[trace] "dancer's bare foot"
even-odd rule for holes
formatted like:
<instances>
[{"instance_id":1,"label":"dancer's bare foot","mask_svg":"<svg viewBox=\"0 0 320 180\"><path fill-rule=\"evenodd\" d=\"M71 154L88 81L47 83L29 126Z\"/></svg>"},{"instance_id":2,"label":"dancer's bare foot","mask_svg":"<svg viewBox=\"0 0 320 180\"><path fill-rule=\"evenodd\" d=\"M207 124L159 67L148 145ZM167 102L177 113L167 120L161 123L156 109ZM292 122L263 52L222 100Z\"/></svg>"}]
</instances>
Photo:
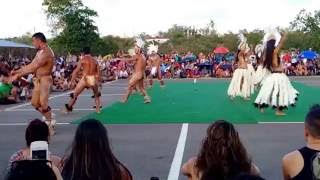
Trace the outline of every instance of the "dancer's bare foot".
<instances>
[{"instance_id":1,"label":"dancer's bare foot","mask_svg":"<svg viewBox=\"0 0 320 180\"><path fill-rule=\"evenodd\" d=\"M144 103L146 104L151 103L151 98L149 96L145 96L144 99Z\"/></svg>"},{"instance_id":2,"label":"dancer's bare foot","mask_svg":"<svg viewBox=\"0 0 320 180\"><path fill-rule=\"evenodd\" d=\"M68 104L65 104L65 106L63 110L61 111L66 114L67 114L72 112L73 110L72 106L71 109Z\"/></svg>"},{"instance_id":3,"label":"dancer's bare foot","mask_svg":"<svg viewBox=\"0 0 320 180\"><path fill-rule=\"evenodd\" d=\"M285 116L287 114L282 111L277 110L275 114L278 116Z\"/></svg>"},{"instance_id":4,"label":"dancer's bare foot","mask_svg":"<svg viewBox=\"0 0 320 180\"><path fill-rule=\"evenodd\" d=\"M249 97L244 98L245 101L250 101L252 99Z\"/></svg>"},{"instance_id":5,"label":"dancer's bare foot","mask_svg":"<svg viewBox=\"0 0 320 180\"><path fill-rule=\"evenodd\" d=\"M123 98L119 101L122 103L127 103L128 99L124 98Z\"/></svg>"},{"instance_id":6,"label":"dancer's bare foot","mask_svg":"<svg viewBox=\"0 0 320 180\"><path fill-rule=\"evenodd\" d=\"M97 114L100 114L101 112L102 106L100 105L98 106L94 105L93 107L96 111Z\"/></svg>"},{"instance_id":7,"label":"dancer's bare foot","mask_svg":"<svg viewBox=\"0 0 320 180\"><path fill-rule=\"evenodd\" d=\"M65 108L64 108L60 111L65 114L68 114L72 111L69 111Z\"/></svg>"},{"instance_id":8,"label":"dancer's bare foot","mask_svg":"<svg viewBox=\"0 0 320 180\"><path fill-rule=\"evenodd\" d=\"M52 136L56 134L55 130L56 120L45 120L45 122L48 126L49 128L49 132L50 136Z\"/></svg>"},{"instance_id":9,"label":"dancer's bare foot","mask_svg":"<svg viewBox=\"0 0 320 180\"><path fill-rule=\"evenodd\" d=\"M235 100L235 97L230 96L230 100L233 101Z\"/></svg>"}]
</instances>

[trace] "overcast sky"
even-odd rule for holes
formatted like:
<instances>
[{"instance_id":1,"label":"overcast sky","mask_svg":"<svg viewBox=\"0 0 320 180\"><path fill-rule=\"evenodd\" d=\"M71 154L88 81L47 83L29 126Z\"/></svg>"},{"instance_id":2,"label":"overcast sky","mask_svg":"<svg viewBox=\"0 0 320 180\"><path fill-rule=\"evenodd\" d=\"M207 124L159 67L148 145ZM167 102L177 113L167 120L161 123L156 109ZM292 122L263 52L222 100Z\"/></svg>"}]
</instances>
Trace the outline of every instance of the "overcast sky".
<instances>
[{"instance_id":1,"label":"overcast sky","mask_svg":"<svg viewBox=\"0 0 320 180\"><path fill-rule=\"evenodd\" d=\"M218 32L223 33L229 31L237 32L240 29L245 29L251 30L256 28L277 27L275 26L287 27L299 11L303 8L309 11L313 11L320 8L320 0L84 0L84 4L97 11L99 15L95 20L101 35L109 35L132 36L144 32L151 34L155 34L160 30L165 31L174 24L203 27L212 19L215 21ZM41 4L43 0L0 0L0 38L19 36L28 32L41 31L49 34L49 29L43 9Z\"/></svg>"}]
</instances>

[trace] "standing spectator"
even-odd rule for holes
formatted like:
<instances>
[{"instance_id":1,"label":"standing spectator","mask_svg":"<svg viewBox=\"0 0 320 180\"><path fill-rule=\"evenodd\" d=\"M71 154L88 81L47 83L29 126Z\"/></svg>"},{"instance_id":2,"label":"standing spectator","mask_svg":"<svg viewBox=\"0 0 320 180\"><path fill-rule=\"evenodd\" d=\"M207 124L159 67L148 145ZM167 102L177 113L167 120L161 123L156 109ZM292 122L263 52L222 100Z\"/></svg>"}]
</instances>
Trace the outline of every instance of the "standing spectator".
<instances>
[{"instance_id":1,"label":"standing spectator","mask_svg":"<svg viewBox=\"0 0 320 180\"><path fill-rule=\"evenodd\" d=\"M84 121L78 126L73 142L72 146L71 153L65 160L62 173L64 180L89 180L87 179L96 180L132 180L132 177L129 171L115 156L112 152L110 146L107 131L103 125L99 121L90 119L85 121Z\"/></svg>"},{"instance_id":2,"label":"standing spectator","mask_svg":"<svg viewBox=\"0 0 320 180\"><path fill-rule=\"evenodd\" d=\"M228 180L233 178L242 173L248 173L252 175L258 175L259 173L258 169L252 162L248 156L247 152L241 141L238 133L232 124L226 121L221 120L217 121L208 127L207 131L207 135L204 140L202 144L201 150L196 158L191 158L188 162L183 165L182 170L183 174L187 176L192 180Z\"/></svg>"},{"instance_id":3,"label":"standing spectator","mask_svg":"<svg viewBox=\"0 0 320 180\"><path fill-rule=\"evenodd\" d=\"M306 141L306 146L300 149L287 154L283 158L282 163L284 180L316 180L320 179L320 120L320 105L314 105L310 110L306 116L304 124L304 137Z\"/></svg>"}]
</instances>

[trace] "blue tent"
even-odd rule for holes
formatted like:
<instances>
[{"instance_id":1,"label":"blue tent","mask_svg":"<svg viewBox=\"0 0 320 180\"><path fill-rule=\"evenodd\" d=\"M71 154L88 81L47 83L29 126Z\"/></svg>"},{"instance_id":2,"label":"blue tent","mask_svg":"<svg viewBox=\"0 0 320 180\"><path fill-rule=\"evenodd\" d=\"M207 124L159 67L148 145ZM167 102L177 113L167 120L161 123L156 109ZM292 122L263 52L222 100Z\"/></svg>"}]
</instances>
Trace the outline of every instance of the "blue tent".
<instances>
[{"instance_id":1,"label":"blue tent","mask_svg":"<svg viewBox=\"0 0 320 180\"><path fill-rule=\"evenodd\" d=\"M305 51L304 51L298 56L302 59L304 59L305 58L309 60L315 60L317 57L318 56L316 52L309 50Z\"/></svg>"},{"instance_id":2,"label":"blue tent","mask_svg":"<svg viewBox=\"0 0 320 180\"><path fill-rule=\"evenodd\" d=\"M11 41L4 40L0 40L0 48L27 48L34 49L34 47L29 45L21 44L23 43L18 43Z\"/></svg>"}]
</instances>

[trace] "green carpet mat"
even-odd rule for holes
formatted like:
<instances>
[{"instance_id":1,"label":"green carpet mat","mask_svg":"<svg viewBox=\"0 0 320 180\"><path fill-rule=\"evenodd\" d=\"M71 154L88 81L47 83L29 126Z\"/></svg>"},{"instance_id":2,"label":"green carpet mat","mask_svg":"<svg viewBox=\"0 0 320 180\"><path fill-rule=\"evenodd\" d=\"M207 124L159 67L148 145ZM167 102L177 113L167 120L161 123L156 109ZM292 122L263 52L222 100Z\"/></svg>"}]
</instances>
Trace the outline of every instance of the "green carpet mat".
<instances>
[{"instance_id":1,"label":"green carpet mat","mask_svg":"<svg viewBox=\"0 0 320 180\"><path fill-rule=\"evenodd\" d=\"M209 123L219 119L223 119L238 124L251 124L259 122L294 122L303 121L306 114L310 106L320 101L320 88L312 87L299 83L293 83L294 87L301 93L296 107L290 108L286 111L287 115L281 117L274 115L274 109L269 108L263 113L253 106L253 102L257 94L252 96L251 101L245 101L239 98L232 101L228 98L226 93L229 83L228 81L199 81L195 84L191 82L168 81L165 88L160 88L157 83L155 86L147 91L152 98L152 104L144 104L142 96L138 94L131 96L127 104L116 103L109 107L103 109L101 114L92 113L74 122L77 123L88 118L94 118L99 120L104 123L111 124L132 124L155 123Z\"/></svg>"}]
</instances>

